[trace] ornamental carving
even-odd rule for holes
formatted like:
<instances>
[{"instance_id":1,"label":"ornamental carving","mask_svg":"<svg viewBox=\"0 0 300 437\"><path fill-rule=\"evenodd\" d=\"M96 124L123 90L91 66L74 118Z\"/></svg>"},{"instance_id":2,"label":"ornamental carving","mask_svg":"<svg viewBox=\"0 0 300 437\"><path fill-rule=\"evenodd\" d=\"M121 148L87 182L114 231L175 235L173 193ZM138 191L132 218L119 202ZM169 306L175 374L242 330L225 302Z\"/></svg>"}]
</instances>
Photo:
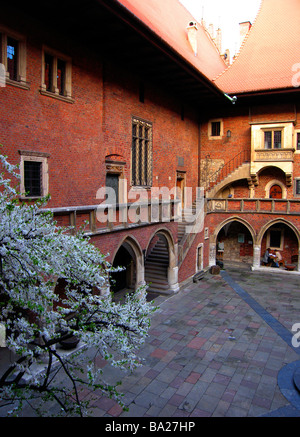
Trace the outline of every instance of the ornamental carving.
<instances>
[{"instance_id":1,"label":"ornamental carving","mask_svg":"<svg viewBox=\"0 0 300 437\"><path fill-rule=\"evenodd\" d=\"M226 208L226 202L225 200L221 200L219 201L213 201L213 210L217 211L220 210L225 210Z\"/></svg>"},{"instance_id":2,"label":"ornamental carving","mask_svg":"<svg viewBox=\"0 0 300 437\"><path fill-rule=\"evenodd\" d=\"M278 150L256 150L256 161L293 161L293 155L294 157L293 149L286 150L282 149L280 150L276 149Z\"/></svg>"},{"instance_id":3,"label":"ornamental carving","mask_svg":"<svg viewBox=\"0 0 300 437\"><path fill-rule=\"evenodd\" d=\"M112 164L107 164L106 167L106 171L110 173L115 173L119 174L123 172L123 167L122 165Z\"/></svg>"}]
</instances>

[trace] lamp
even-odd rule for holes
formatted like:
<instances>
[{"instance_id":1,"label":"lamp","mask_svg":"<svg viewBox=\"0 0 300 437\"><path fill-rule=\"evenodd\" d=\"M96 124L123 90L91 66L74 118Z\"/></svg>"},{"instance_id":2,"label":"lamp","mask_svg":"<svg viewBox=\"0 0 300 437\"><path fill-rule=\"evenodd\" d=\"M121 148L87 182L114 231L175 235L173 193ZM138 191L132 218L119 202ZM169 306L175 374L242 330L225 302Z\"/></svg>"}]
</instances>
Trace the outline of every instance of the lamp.
<instances>
[{"instance_id":1,"label":"lamp","mask_svg":"<svg viewBox=\"0 0 300 437\"><path fill-rule=\"evenodd\" d=\"M231 132L229 129L227 132L227 138L231 138Z\"/></svg>"}]
</instances>

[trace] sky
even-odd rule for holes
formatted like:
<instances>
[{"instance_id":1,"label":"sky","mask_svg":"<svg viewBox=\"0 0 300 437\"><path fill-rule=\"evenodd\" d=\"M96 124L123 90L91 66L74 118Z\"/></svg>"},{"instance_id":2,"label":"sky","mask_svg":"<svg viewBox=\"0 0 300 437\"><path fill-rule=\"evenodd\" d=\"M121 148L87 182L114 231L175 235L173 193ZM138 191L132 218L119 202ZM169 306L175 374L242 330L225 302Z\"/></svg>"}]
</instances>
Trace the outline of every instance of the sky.
<instances>
[{"instance_id":1,"label":"sky","mask_svg":"<svg viewBox=\"0 0 300 437\"><path fill-rule=\"evenodd\" d=\"M220 27L222 31L222 52L229 48L231 57L239 50L239 23L246 21L254 22L262 0L180 0L180 1L199 23L203 17L207 27L212 23L215 31Z\"/></svg>"}]
</instances>

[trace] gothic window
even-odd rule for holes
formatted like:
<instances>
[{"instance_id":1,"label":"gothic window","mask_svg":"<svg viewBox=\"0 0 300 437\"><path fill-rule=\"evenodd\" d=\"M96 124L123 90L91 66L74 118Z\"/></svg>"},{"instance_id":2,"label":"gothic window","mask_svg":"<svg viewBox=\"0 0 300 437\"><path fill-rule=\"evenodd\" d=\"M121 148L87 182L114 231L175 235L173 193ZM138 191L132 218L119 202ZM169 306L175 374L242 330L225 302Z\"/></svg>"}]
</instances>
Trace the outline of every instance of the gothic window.
<instances>
[{"instance_id":1,"label":"gothic window","mask_svg":"<svg viewBox=\"0 0 300 437\"><path fill-rule=\"evenodd\" d=\"M142 186L144 187L152 185L152 124L148 122L135 118L134 118L132 122L132 186Z\"/></svg>"}]
</instances>

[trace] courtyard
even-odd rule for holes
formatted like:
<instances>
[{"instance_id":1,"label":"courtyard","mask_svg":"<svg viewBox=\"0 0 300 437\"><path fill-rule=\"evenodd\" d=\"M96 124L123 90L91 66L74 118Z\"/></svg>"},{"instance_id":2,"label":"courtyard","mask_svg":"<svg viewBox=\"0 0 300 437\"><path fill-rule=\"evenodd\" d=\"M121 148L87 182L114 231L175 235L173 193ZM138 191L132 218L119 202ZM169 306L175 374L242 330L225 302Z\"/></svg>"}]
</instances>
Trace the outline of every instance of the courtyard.
<instances>
[{"instance_id":1,"label":"courtyard","mask_svg":"<svg viewBox=\"0 0 300 437\"><path fill-rule=\"evenodd\" d=\"M91 400L91 416L111 418L148 417L156 418L236 417L300 417L300 395L292 379L296 369L300 367L298 341L292 343L293 334L292 329L293 325L300 322L300 308L299 275L272 270L252 272L246 264L230 264L216 276L207 272L202 280L182 287L179 293L167 297L159 296L153 300L158 309L153 315L149 337L139 353L145 364L137 369L131 375L112 368L102 358L97 361L109 382L123 381L120 390L124 395L124 403L129 410L124 411L113 400L85 391L82 396ZM33 412L27 405L22 413L24 417L33 417ZM58 406L53 404L48 408L49 416L55 416ZM6 416L6 409L0 409L0 416Z\"/></svg>"}]
</instances>

